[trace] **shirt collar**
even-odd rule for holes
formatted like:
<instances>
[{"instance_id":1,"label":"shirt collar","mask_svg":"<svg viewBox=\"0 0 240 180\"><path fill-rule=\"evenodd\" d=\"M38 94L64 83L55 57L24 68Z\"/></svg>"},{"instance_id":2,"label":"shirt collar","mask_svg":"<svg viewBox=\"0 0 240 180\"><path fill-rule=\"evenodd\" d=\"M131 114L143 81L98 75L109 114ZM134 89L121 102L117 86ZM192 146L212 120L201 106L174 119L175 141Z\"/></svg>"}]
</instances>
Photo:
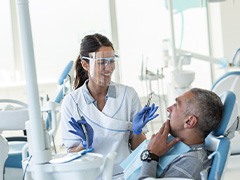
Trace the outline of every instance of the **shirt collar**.
<instances>
[{"instance_id":1,"label":"shirt collar","mask_svg":"<svg viewBox=\"0 0 240 180\"><path fill-rule=\"evenodd\" d=\"M95 103L96 100L93 98L89 91L87 87L88 80L86 80L82 87L84 97L87 104ZM116 87L114 83L112 82L111 82L108 88L108 90L107 94L105 98L106 98L106 102L108 98L116 98Z\"/></svg>"},{"instance_id":2,"label":"shirt collar","mask_svg":"<svg viewBox=\"0 0 240 180\"><path fill-rule=\"evenodd\" d=\"M192 145L190 146L192 150L200 150L205 149L205 145L203 142L202 144L198 144Z\"/></svg>"}]
</instances>

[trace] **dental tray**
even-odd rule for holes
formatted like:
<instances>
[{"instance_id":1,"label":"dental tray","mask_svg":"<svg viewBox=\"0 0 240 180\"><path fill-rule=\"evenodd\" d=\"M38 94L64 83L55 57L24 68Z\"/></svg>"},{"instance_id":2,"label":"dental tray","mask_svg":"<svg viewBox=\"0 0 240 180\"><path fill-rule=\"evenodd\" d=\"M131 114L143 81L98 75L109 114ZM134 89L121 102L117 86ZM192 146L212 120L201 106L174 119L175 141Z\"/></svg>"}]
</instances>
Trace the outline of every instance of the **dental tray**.
<instances>
[{"instance_id":1,"label":"dental tray","mask_svg":"<svg viewBox=\"0 0 240 180\"><path fill-rule=\"evenodd\" d=\"M85 154L89 152L92 152L93 150L93 148L88 148L90 149L86 149L76 153L68 153L68 154L64 156L59 158L55 158L49 161L49 163L54 164L61 163L65 163L71 161L72 161L81 157Z\"/></svg>"}]
</instances>

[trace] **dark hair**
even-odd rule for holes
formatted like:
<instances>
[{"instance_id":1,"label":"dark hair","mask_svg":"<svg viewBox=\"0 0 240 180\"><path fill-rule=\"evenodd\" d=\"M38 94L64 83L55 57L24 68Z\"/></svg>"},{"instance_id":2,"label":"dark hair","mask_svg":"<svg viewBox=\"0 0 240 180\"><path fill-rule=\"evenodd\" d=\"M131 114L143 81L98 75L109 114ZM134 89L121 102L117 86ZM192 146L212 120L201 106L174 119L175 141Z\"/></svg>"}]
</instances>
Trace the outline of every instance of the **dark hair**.
<instances>
[{"instance_id":1,"label":"dark hair","mask_svg":"<svg viewBox=\"0 0 240 180\"><path fill-rule=\"evenodd\" d=\"M89 53L93 52L97 52L100 48L104 46L108 47L112 47L114 51L113 45L109 39L107 37L97 33L96 34L90 35L85 36L82 40L80 48L80 53L77 58L75 65L75 72L74 89L76 89L83 85L86 80L88 79L88 75L87 71L83 68L81 63L82 57L89 57Z\"/></svg>"},{"instance_id":2,"label":"dark hair","mask_svg":"<svg viewBox=\"0 0 240 180\"><path fill-rule=\"evenodd\" d=\"M197 124L199 132L205 137L219 125L222 118L223 110L223 104L219 96L213 92L211 91L198 88L194 88L189 91L194 94L194 96L186 102L187 106L187 110L185 112L186 114L190 114L195 115L198 119L198 124Z\"/></svg>"}]
</instances>

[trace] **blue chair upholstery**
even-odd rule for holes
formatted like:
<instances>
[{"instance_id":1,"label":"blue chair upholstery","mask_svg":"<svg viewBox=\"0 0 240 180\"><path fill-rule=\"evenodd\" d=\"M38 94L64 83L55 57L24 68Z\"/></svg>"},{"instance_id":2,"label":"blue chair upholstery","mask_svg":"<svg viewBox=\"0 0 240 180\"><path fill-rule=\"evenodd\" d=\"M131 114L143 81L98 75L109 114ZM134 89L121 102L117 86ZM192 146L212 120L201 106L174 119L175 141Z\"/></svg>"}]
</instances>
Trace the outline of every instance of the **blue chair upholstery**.
<instances>
[{"instance_id":1,"label":"blue chair upholstery","mask_svg":"<svg viewBox=\"0 0 240 180\"><path fill-rule=\"evenodd\" d=\"M231 71L229 72L228 72L223 75L218 79L215 82L212 86L211 90L217 94L219 95L226 91L230 91L234 92L236 96L236 100L239 105L240 103L240 71ZM236 133L234 138L231 139L231 155L236 155L240 154L240 134L238 133ZM240 114L240 105L238 111Z\"/></svg>"},{"instance_id":2,"label":"blue chair upholstery","mask_svg":"<svg viewBox=\"0 0 240 180\"><path fill-rule=\"evenodd\" d=\"M73 66L74 62L72 61L70 61L65 68L60 76L60 77L58 81L59 86L60 85L64 84L64 80L66 79L70 72Z\"/></svg>"},{"instance_id":3,"label":"blue chair upholstery","mask_svg":"<svg viewBox=\"0 0 240 180\"><path fill-rule=\"evenodd\" d=\"M238 113L238 109L236 101L236 97L234 93L230 91L227 91L220 95L222 101L224 106L224 110L222 119L220 124L217 129L216 129L206 138L205 143L206 143L206 147L209 151L214 152L208 157L213 159L211 168L210 169L208 177L209 180L215 180L223 179L224 174L229 156L230 156L230 146L231 142L230 140L233 136L235 131L236 130L231 128L235 121L236 121Z\"/></svg>"},{"instance_id":4,"label":"blue chair upholstery","mask_svg":"<svg viewBox=\"0 0 240 180\"><path fill-rule=\"evenodd\" d=\"M59 87L58 88L55 93L55 95L52 99L51 101L56 103L60 104L66 94L70 87L67 87L65 83L68 79L70 82L70 86L71 86L71 78L70 73L72 69L74 63L72 62L74 61L70 61L66 66L61 74L59 79L58 82ZM52 121L51 117L51 113L49 113L46 119L46 129L49 130L51 129L51 125ZM69 79L68 78L69 76Z\"/></svg>"}]
</instances>

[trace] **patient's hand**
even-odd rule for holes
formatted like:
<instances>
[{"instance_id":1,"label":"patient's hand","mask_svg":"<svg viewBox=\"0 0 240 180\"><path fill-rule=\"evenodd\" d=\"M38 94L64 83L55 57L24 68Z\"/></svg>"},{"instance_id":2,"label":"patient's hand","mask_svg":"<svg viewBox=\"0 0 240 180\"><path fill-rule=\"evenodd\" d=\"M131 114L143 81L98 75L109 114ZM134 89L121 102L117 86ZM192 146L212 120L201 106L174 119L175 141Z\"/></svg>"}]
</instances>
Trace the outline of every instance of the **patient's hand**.
<instances>
[{"instance_id":1,"label":"patient's hand","mask_svg":"<svg viewBox=\"0 0 240 180\"><path fill-rule=\"evenodd\" d=\"M159 157L164 155L170 148L178 142L179 142L179 138L175 138L168 143L167 142L168 137L170 128L170 122L168 119L162 126L157 134L153 134L150 141L148 145L148 150L150 150L150 152L159 156Z\"/></svg>"}]
</instances>

